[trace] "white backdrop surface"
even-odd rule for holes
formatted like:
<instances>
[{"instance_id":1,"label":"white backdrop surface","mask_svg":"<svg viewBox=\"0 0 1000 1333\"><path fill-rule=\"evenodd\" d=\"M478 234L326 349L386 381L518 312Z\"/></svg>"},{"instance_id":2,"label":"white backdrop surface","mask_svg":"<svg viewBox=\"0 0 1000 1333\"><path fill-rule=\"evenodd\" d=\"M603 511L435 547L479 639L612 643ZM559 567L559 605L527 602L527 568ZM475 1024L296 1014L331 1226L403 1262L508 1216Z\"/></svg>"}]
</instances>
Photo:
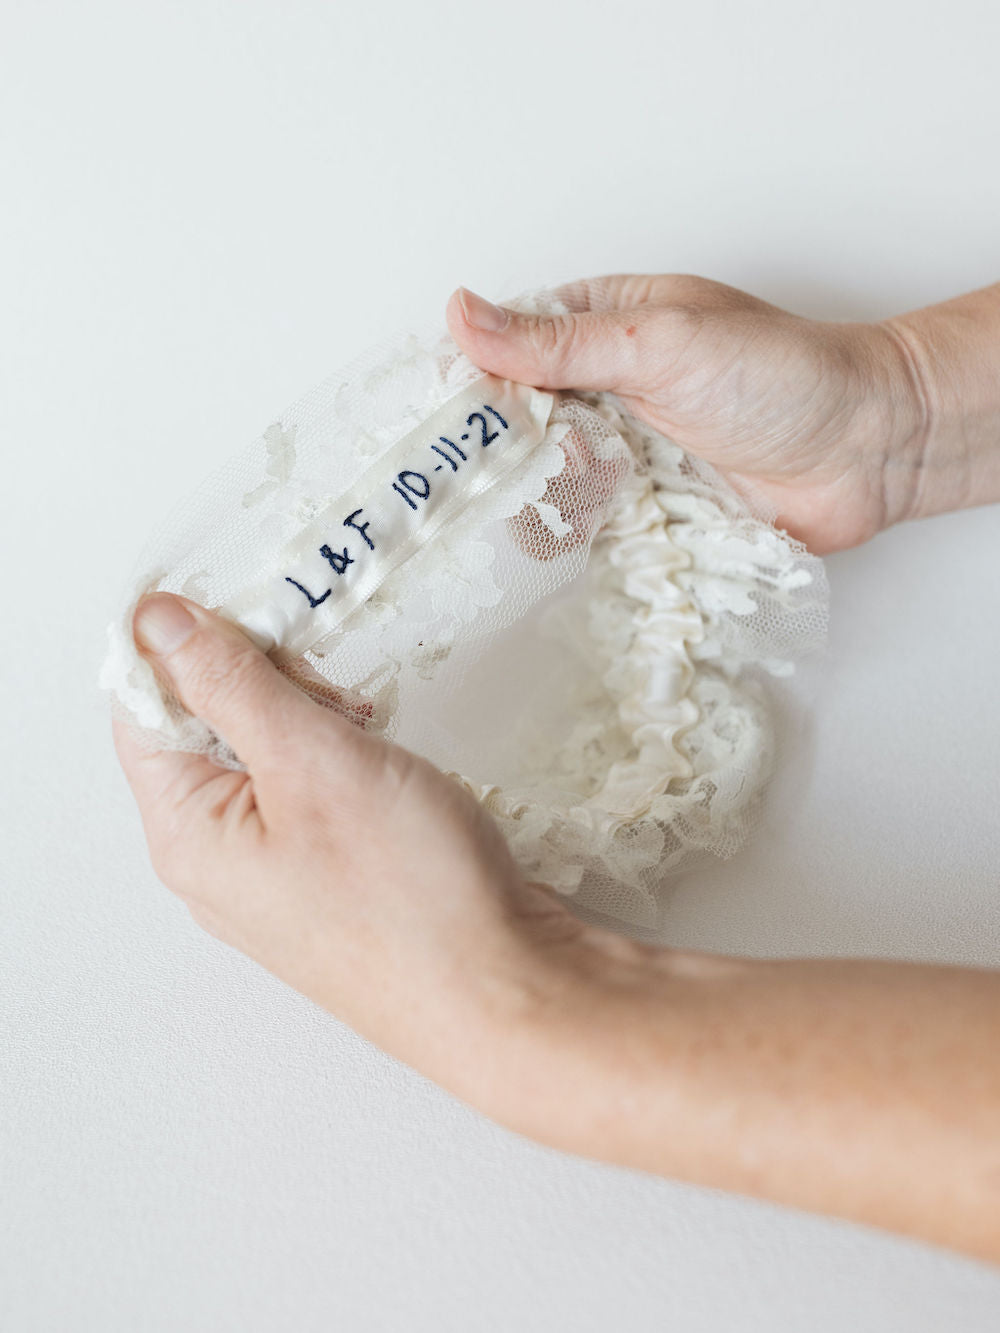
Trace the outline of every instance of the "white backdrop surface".
<instances>
[{"instance_id":1,"label":"white backdrop surface","mask_svg":"<svg viewBox=\"0 0 1000 1333\"><path fill-rule=\"evenodd\" d=\"M796 0L486 5L228 0L75 4L0 0L0 386L4 450L0 998L0 1323L6 1333L365 1333L376 1330L733 1333L992 1333L1000 1324L1000 1274L942 1253L864 1230L558 1156L491 1126L197 930L150 873L136 813L117 769L94 680L104 624L145 533L213 464L250 439L299 393L385 331L433 316L460 281L496 297L531 283L614 270L700 271L808 314L877 318L1000 277L999 12L993 0L803 5ZM741 858L684 879L670 901L663 938L724 951L879 955L1000 964L998 508L900 529L830 562L834 619L829 654L810 674L762 835Z\"/></svg>"}]
</instances>

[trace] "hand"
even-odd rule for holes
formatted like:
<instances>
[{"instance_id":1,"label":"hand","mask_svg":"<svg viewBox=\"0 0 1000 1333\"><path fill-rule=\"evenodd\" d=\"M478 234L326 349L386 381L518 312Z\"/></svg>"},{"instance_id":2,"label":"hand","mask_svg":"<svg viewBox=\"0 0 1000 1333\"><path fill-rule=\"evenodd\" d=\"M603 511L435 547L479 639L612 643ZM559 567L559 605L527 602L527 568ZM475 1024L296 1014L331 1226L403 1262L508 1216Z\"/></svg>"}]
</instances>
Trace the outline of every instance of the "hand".
<instances>
[{"instance_id":1,"label":"hand","mask_svg":"<svg viewBox=\"0 0 1000 1333\"><path fill-rule=\"evenodd\" d=\"M562 1149L908 1232L1000 1262L1000 973L876 962L729 959L644 946L575 920L547 887L524 882L491 818L456 784L424 761L365 732L365 713L330 690L326 708L294 686L230 624L183 600L158 594L139 607L136 639L188 708L226 738L247 765L247 773L221 770L205 757L146 750L126 726L116 726L117 749L142 813L155 868L202 924L395 1055L507 1126ZM1000 289L973 295L880 332L809 324L726 288L692 279L613 279L606 287L611 309L536 320L485 310L468 292L448 308L453 332L478 365L543 386L613 388L639 413L732 475L750 478L773 499L789 528L822 550L850 544L895 518L1000 496L998 378L993 372ZM975 370L968 393L935 391L921 348L952 344ZM582 286L579 304L598 304L599 289ZM947 463L966 450L967 469Z\"/></svg>"},{"instance_id":2,"label":"hand","mask_svg":"<svg viewBox=\"0 0 1000 1333\"><path fill-rule=\"evenodd\" d=\"M236 628L184 600L158 594L139 606L136 637L186 705L231 742L249 771L223 771L202 755L145 751L127 726L116 726L117 749L141 810L155 868L200 923L395 1055L507 1126L564 1150L903 1230L1000 1261L1000 1062L1000 974L869 962L729 959L651 948L577 922L544 887L523 882L493 822L452 779L297 690Z\"/></svg>"},{"instance_id":3,"label":"hand","mask_svg":"<svg viewBox=\"0 0 1000 1333\"><path fill-rule=\"evenodd\" d=\"M459 785L423 760L366 732L333 708L324 708L297 689L234 626L184 599L159 594L144 601L136 617L136 639L188 708L228 741L247 765L248 772L224 771L203 755L145 750L127 724L114 727L117 750L142 814L154 866L164 882L184 899L197 923L250 956L382 1047L472 1101L483 1101L484 1086L514 1034L542 1003L559 958L583 930L550 890L524 882L494 822Z\"/></svg>"},{"instance_id":4,"label":"hand","mask_svg":"<svg viewBox=\"0 0 1000 1333\"><path fill-rule=\"evenodd\" d=\"M821 322L797 317L731 287L693 276L617 276L572 284L561 292L573 313L533 318L499 308L460 288L447 307L450 332L468 356L485 370L542 387L615 391L633 413L713 465L739 485L748 484L776 510L776 522L820 554L856 545L894 522L951 507L1000 497L1000 376L967 386L957 369L970 361L971 313L982 317L983 343L993 347L994 370L1000 369L1000 287L936 309L877 324ZM970 414L983 434L982 477L969 471ZM963 318L965 342L953 347L950 326Z\"/></svg>"}]
</instances>

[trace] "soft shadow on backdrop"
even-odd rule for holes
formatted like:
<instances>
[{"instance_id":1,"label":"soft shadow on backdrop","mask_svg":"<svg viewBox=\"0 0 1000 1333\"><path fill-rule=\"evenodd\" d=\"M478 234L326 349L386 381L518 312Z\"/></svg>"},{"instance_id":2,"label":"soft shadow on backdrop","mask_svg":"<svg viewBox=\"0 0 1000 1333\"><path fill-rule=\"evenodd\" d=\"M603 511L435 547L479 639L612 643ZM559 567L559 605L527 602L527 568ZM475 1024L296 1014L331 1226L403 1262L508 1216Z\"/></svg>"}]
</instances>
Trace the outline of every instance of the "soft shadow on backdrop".
<instances>
[{"instance_id":1,"label":"soft shadow on backdrop","mask_svg":"<svg viewBox=\"0 0 1000 1333\"><path fill-rule=\"evenodd\" d=\"M249 440L301 392L385 331L433 317L458 282L497 297L534 283L618 269L700 271L802 312L833 318L875 318L998 279L997 8L991 3L677 3L349 5L251 0L6 4L0 23L3 208L0 212L0 377L5 433L3 740L0 965L0 1323L17 1332L411 1330L661 1330L755 1333L986 1333L996 1327L1000 1278L968 1262L857 1229L557 1156L496 1130L196 930L153 878L93 685L104 625L146 532L212 465ZM830 561L834 622L828 655L803 678L765 828L741 858L685 877L664 911L664 938L717 950L888 955L1000 964L995 675L1000 636L995 569L1000 517L995 509L936 519Z\"/></svg>"}]
</instances>

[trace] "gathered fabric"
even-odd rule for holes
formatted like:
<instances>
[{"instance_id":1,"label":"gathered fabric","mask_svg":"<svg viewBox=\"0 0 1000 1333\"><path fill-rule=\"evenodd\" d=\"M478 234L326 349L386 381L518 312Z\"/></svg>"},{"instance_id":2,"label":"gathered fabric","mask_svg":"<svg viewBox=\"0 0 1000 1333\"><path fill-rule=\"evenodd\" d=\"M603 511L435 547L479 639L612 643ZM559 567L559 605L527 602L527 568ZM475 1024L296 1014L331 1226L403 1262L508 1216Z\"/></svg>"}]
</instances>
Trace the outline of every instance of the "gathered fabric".
<instances>
[{"instance_id":1,"label":"gathered fabric","mask_svg":"<svg viewBox=\"0 0 1000 1333\"><path fill-rule=\"evenodd\" d=\"M662 886L697 854L733 855L752 829L774 760L769 683L789 673L797 656L822 642L828 616L823 563L769 522L714 471L626 411L612 394L547 393L482 374L445 335L406 335L366 356L307 395L204 486L151 540L110 634L102 683L148 746L203 752L231 768L242 764L224 740L187 712L136 650L130 626L137 599L154 589L181 593L235 621L303 691L375 732L430 758L490 811L525 876L548 883L593 911L643 925L654 922ZM542 291L507 303L526 311L563 310L555 294Z\"/></svg>"}]
</instances>

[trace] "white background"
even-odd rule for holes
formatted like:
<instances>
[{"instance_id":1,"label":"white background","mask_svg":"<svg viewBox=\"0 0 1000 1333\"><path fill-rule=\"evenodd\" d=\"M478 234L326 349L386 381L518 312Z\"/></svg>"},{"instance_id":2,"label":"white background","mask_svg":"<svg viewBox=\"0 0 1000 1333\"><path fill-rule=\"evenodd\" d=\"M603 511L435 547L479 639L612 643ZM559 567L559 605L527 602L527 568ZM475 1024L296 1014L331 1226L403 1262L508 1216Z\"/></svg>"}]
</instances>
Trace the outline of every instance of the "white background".
<instances>
[{"instance_id":1,"label":"white background","mask_svg":"<svg viewBox=\"0 0 1000 1333\"><path fill-rule=\"evenodd\" d=\"M7 1333L195 1333L401 1330L728 1333L986 1333L1000 1322L1000 1274L911 1243L562 1157L504 1133L375 1051L244 960L199 933L149 872L137 816L115 764L94 679L106 621L147 530L216 463L257 434L288 402L385 331L432 317L460 281L497 297L532 283L619 269L705 272L808 314L878 318L1000 277L999 22L995 0L805 4L800 0L579 3L304 3L300 0L0 2L0 306L3 445L3 767L0 926L0 1324ZM802 721L791 731L766 830L743 857L681 883L667 915L667 939L722 950L883 955L1000 963L997 687L1000 511L992 508L902 529L830 562L835 627Z\"/></svg>"}]
</instances>

